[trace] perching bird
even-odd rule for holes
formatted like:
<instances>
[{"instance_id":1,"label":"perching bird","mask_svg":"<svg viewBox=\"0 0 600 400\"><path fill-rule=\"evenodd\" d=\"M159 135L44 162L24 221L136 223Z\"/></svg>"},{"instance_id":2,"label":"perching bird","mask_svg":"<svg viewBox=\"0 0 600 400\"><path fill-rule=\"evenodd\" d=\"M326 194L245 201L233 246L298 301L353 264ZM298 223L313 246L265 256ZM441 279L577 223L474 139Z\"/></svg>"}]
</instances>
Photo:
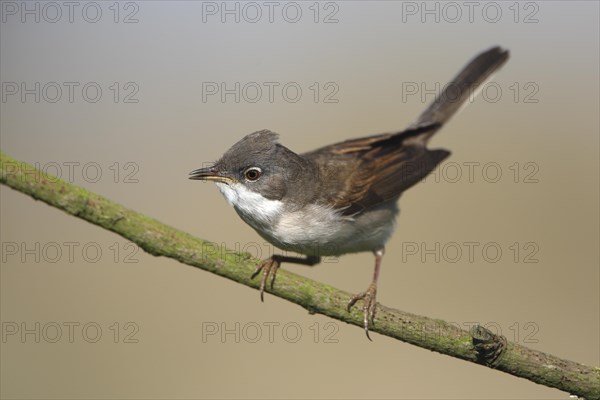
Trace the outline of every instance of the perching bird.
<instances>
[{"instance_id":1,"label":"perching bird","mask_svg":"<svg viewBox=\"0 0 600 400\"><path fill-rule=\"evenodd\" d=\"M266 240L278 248L303 254L306 258L275 255L262 261L257 267L253 275L263 272L260 290L262 300L269 276L271 287L281 263L286 262L314 265L320 262L321 256L338 256L344 254L371 251L375 257L373 280L367 290L352 297L348 303L348 310L359 300L363 300L364 328L369 338L369 323L373 323L376 310L377 282L386 243L394 232L395 218L399 211L397 201L403 192L420 181L451 154L443 149L429 150L426 146L429 139L473 96L476 89L507 61L509 52L499 47L494 47L478 55L449 83L431 105L406 129L400 132L383 134L348 140L298 155L277 142L278 135L267 130L251 133L232 146L214 165L192 171L189 179L214 181L220 190L242 219L253 228Z\"/></svg>"}]
</instances>

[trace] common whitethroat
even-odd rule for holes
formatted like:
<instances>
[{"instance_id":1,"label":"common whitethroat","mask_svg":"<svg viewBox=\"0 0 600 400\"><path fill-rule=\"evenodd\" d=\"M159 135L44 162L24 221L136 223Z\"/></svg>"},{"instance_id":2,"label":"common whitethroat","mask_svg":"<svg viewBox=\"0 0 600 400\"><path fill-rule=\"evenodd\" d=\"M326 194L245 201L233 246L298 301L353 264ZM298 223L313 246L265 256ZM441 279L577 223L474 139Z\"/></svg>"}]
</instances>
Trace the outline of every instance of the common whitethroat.
<instances>
[{"instance_id":1,"label":"common whitethroat","mask_svg":"<svg viewBox=\"0 0 600 400\"><path fill-rule=\"evenodd\" d=\"M420 181L451 154L445 149L430 150L426 147L429 140L458 110L473 100L476 90L499 68L508 60L509 51L495 47L480 54L467 64L451 82L447 84L429 107L405 130L343 141L305 153L297 154L277 142L278 134L265 130L251 133L236 143L212 166L193 170L189 179L213 181L241 218L266 240L278 248L302 254L305 258L280 255L273 255L259 264L251 277L262 272L260 293L262 301L269 277L272 288L278 268L284 262L312 265L318 264L322 257L369 251L375 255L373 279L367 290L350 298L347 306L348 310L359 300L363 300L364 329L369 338L369 323L373 323L376 310L377 283L385 247L395 228L395 218L399 211L397 201L402 193Z\"/></svg>"}]
</instances>

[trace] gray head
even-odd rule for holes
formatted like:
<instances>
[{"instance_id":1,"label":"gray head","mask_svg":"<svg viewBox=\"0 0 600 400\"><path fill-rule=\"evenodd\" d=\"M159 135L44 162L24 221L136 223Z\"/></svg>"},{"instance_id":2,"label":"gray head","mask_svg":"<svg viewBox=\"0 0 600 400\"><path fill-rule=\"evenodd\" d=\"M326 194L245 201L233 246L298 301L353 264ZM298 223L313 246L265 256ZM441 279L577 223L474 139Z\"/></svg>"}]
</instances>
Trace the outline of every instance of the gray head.
<instances>
[{"instance_id":1,"label":"gray head","mask_svg":"<svg viewBox=\"0 0 600 400\"><path fill-rule=\"evenodd\" d=\"M234 189L240 184L246 189L259 194L270 200L280 200L287 194L297 188L297 182L309 166L306 160L277 142L279 135L266 129L249 134L235 144L212 166L195 170L190 173L190 179L199 180L207 180L227 185Z\"/></svg>"}]
</instances>

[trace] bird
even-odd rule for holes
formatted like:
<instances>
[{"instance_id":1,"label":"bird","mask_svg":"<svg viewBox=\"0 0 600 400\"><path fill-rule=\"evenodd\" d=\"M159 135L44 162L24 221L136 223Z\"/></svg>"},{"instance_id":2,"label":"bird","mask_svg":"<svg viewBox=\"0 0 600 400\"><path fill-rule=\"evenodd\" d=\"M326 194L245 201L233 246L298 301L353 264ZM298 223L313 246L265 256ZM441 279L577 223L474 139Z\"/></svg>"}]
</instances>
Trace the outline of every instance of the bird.
<instances>
[{"instance_id":1,"label":"bird","mask_svg":"<svg viewBox=\"0 0 600 400\"><path fill-rule=\"evenodd\" d=\"M253 279L262 272L262 277L259 288L261 300L269 286L273 288L277 272L282 263L294 263L312 266L318 264L323 256L339 256L352 253L371 252L374 256L373 278L367 289L351 297L347 304L348 313L359 300L363 302L363 327L370 341L369 328L375 323L377 286L386 244L394 232L399 208L397 203L402 193L422 180L451 154L447 149L429 149L427 145L430 138L444 126L453 115L473 100L477 90L509 59L509 51L498 46L479 53L450 81L427 108L405 130L351 139L328 145L309 152L298 154L279 143L279 135L269 130L261 130L248 134L227 150L219 160L209 166L193 170L188 179L213 182L242 219L263 238L276 247L285 251L286 255L274 254L258 264L252 275ZM287 256L288 250L301 256Z\"/></svg>"}]
</instances>

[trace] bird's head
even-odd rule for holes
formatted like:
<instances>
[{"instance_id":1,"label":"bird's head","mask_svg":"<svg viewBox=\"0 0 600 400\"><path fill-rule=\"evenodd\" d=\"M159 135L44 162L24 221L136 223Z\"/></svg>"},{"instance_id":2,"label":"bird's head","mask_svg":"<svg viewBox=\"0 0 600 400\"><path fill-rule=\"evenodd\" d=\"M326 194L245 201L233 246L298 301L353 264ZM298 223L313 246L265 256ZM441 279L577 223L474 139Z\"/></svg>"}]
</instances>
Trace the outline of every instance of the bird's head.
<instances>
[{"instance_id":1,"label":"bird's head","mask_svg":"<svg viewBox=\"0 0 600 400\"><path fill-rule=\"evenodd\" d=\"M263 130L249 134L235 144L216 162L210 166L192 171L189 178L195 180L202 180L215 182L228 201L237 209L249 213L258 213L267 214L274 213L281 207L281 201L288 193L293 192L303 174L306 161L301 157L277 142L278 134L267 130Z\"/></svg>"}]
</instances>

